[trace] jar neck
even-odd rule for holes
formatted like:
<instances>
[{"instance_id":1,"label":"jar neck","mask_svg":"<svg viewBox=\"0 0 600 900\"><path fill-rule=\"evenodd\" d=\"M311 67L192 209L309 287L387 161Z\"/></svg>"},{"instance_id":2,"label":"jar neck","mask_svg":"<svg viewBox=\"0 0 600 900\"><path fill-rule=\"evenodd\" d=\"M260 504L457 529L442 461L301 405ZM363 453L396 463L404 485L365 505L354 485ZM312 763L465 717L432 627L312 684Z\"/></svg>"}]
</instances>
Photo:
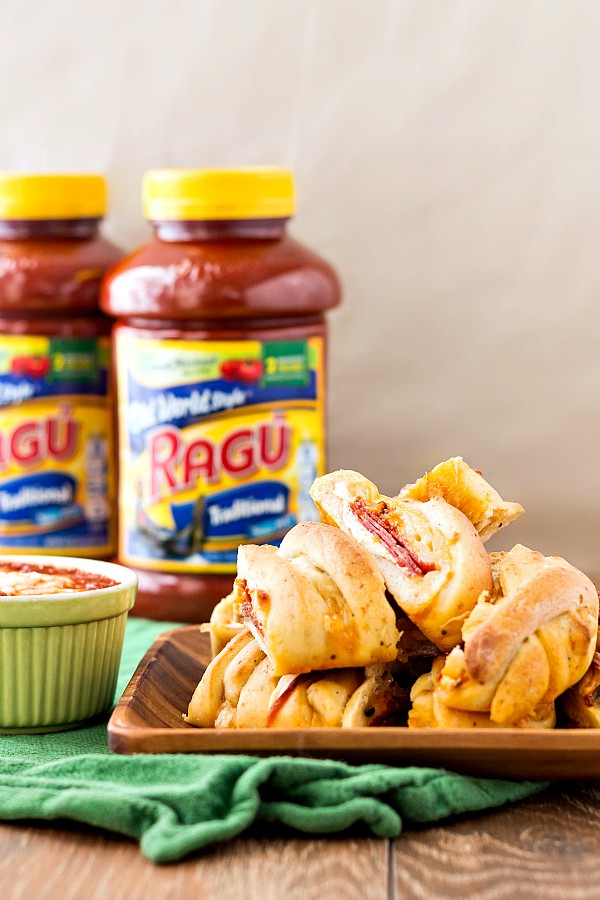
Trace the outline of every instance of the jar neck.
<instances>
[{"instance_id":1,"label":"jar neck","mask_svg":"<svg viewBox=\"0 0 600 900\"><path fill-rule=\"evenodd\" d=\"M284 236L288 219L253 219L244 220L233 220L163 221L155 221L151 223L156 237L160 240L168 242L174 242L247 239L252 240L277 240Z\"/></svg>"},{"instance_id":2,"label":"jar neck","mask_svg":"<svg viewBox=\"0 0 600 900\"><path fill-rule=\"evenodd\" d=\"M94 238L98 233L100 218L81 218L77 219L5 220L0 219L0 240L24 240L31 239L35 240L54 239L82 240Z\"/></svg>"}]
</instances>

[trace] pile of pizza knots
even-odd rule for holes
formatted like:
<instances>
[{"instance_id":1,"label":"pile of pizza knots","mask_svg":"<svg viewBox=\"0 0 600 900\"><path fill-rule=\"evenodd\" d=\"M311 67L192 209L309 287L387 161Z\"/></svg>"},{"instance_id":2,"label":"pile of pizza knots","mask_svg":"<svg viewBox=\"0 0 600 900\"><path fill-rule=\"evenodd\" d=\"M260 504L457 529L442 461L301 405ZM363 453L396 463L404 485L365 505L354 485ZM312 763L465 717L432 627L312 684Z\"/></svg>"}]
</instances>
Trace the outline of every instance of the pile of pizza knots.
<instances>
[{"instance_id":1,"label":"pile of pizza knots","mask_svg":"<svg viewBox=\"0 0 600 900\"><path fill-rule=\"evenodd\" d=\"M208 625L213 656L190 701L186 721L199 727L258 728L405 726L412 728L553 728L557 726L600 727L600 656L597 652L598 592L589 578L560 557L544 555L517 543L509 552L486 553L484 542L524 512L520 504L504 501L479 472L458 457L442 463L394 497L382 496L374 484L355 471L340 470L316 479L310 493L324 521L299 523L287 533L279 546L240 545L234 591L217 605Z\"/></svg>"}]
</instances>

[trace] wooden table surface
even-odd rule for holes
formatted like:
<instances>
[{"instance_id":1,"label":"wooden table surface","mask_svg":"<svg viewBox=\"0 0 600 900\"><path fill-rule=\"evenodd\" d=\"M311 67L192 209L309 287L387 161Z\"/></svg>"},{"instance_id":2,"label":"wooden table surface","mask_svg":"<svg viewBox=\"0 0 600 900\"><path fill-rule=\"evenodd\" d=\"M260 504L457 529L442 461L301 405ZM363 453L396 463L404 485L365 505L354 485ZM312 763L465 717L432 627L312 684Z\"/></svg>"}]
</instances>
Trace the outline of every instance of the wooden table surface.
<instances>
[{"instance_id":1,"label":"wooden table surface","mask_svg":"<svg viewBox=\"0 0 600 900\"><path fill-rule=\"evenodd\" d=\"M488 900L520 898L600 898L600 782L555 786L543 794L504 809L464 816L438 826L410 830L393 842L372 839L356 833L352 837L312 839L282 836L280 831L263 832L260 836L215 847L177 864L154 866L141 855L137 844L119 836L62 823L54 825L26 823L0 825L0 897L4 900L122 900L176 900L193 897L202 900L347 900L381 900L385 898L484 898Z\"/></svg>"}]
</instances>

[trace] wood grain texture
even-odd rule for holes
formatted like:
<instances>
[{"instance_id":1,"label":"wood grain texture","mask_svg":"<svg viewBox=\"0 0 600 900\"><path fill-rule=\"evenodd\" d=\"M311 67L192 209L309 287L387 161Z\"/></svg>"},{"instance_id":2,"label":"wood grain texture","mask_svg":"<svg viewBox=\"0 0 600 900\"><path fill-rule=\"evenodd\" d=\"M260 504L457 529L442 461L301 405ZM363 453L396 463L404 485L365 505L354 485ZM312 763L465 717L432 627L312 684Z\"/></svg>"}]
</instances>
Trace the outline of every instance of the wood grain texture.
<instances>
[{"instance_id":1,"label":"wood grain texture","mask_svg":"<svg viewBox=\"0 0 600 900\"><path fill-rule=\"evenodd\" d=\"M223 845L188 860L166 866L154 866L140 854L137 844L111 835L99 834L87 829L22 825L0 825L0 896L5 900L145 900L152 898L167 900L324 900L364 900L367 882L369 900L385 900L388 896L388 842L369 839L336 840L280 839L271 836L261 840L242 840Z\"/></svg>"},{"instance_id":2,"label":"wood grain texture","mask_svg":"<svg viewBox=\"0 0 600 900\"><path fill-rule=\"evenodd\" d=\"M488 900L512 900L516 898L544 898L548 900L581 900L585 898L600 898L600 785L596 783L573 784L568 790L555 786L543 794L502 810L466 817L440 826L407 833L393 843L391 878L394 898L427 898L431 900L454 897L484 898Z\"/></svg>"},{"instance_id":3,"label":"wood grain texture","mask_svg":"<svg viewBox=\"0 0 600 900\"><path fill-rule=\"evenodd\" d=\"M156 867L143 858L135 842L89 828L60 824L52 826L26 823L0 825L0 896L5 900L142 900L152 897L171 900L371 900L423 898L440 900L457 896L471 900L512 900L516 898L546 898L550 900L578 900L600 898L600 785L588 783L552 788L544 794L502 810L466 816L440 826L407 832L394 843L389 866L388 841L365 838L331 839L282 838L276 830L262 832L262 837L222 844L181 863Z\"/></svg>"},{"instance_id":4,"label":"wood grain texture","mask_svg":"<svg viewBox=\"0 0 600 900\"><path fill-rule=\"evenodd\" d=\"M192 626L168 632L161 636L146 655L109 721L108 736L110 749L120 753L199 752L253 753L257 755L292 754L342 759L356 763L370 762L441 767L468 774L519 779L563 779L600 778L600 730L557 729L552 731L517 729L415 729L402 728L312 729L201 729L186 725L182 717L210 655L208 636Z\"/></svg>"}]
</instances>

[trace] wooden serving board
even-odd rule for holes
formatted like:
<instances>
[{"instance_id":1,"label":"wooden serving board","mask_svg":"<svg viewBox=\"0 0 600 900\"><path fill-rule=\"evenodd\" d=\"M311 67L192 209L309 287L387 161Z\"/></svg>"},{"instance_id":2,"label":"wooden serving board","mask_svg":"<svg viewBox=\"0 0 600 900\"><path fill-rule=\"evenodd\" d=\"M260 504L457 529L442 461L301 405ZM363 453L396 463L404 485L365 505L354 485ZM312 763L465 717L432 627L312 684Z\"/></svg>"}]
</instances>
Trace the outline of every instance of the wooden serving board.
<instances>
[{"instance_id":1,"label":"wooden serving board","mask_svg":"<svg viewBox=\"0 0 600 900\"><path fill-rule=\"evenodd\" d=\"M239 753L255 755L279 754L340 759L356 763L363 762L442 767L461 773L515 779L600 779L600 730L559 729L551 731L511 729L451 729L366 728L350 729L201 729L185 724L182 716L210 658L209 638L195 626L186 626L163 633L147 652L107 724L109 748L116 753Z\"/></svg>"}]
</instances>

